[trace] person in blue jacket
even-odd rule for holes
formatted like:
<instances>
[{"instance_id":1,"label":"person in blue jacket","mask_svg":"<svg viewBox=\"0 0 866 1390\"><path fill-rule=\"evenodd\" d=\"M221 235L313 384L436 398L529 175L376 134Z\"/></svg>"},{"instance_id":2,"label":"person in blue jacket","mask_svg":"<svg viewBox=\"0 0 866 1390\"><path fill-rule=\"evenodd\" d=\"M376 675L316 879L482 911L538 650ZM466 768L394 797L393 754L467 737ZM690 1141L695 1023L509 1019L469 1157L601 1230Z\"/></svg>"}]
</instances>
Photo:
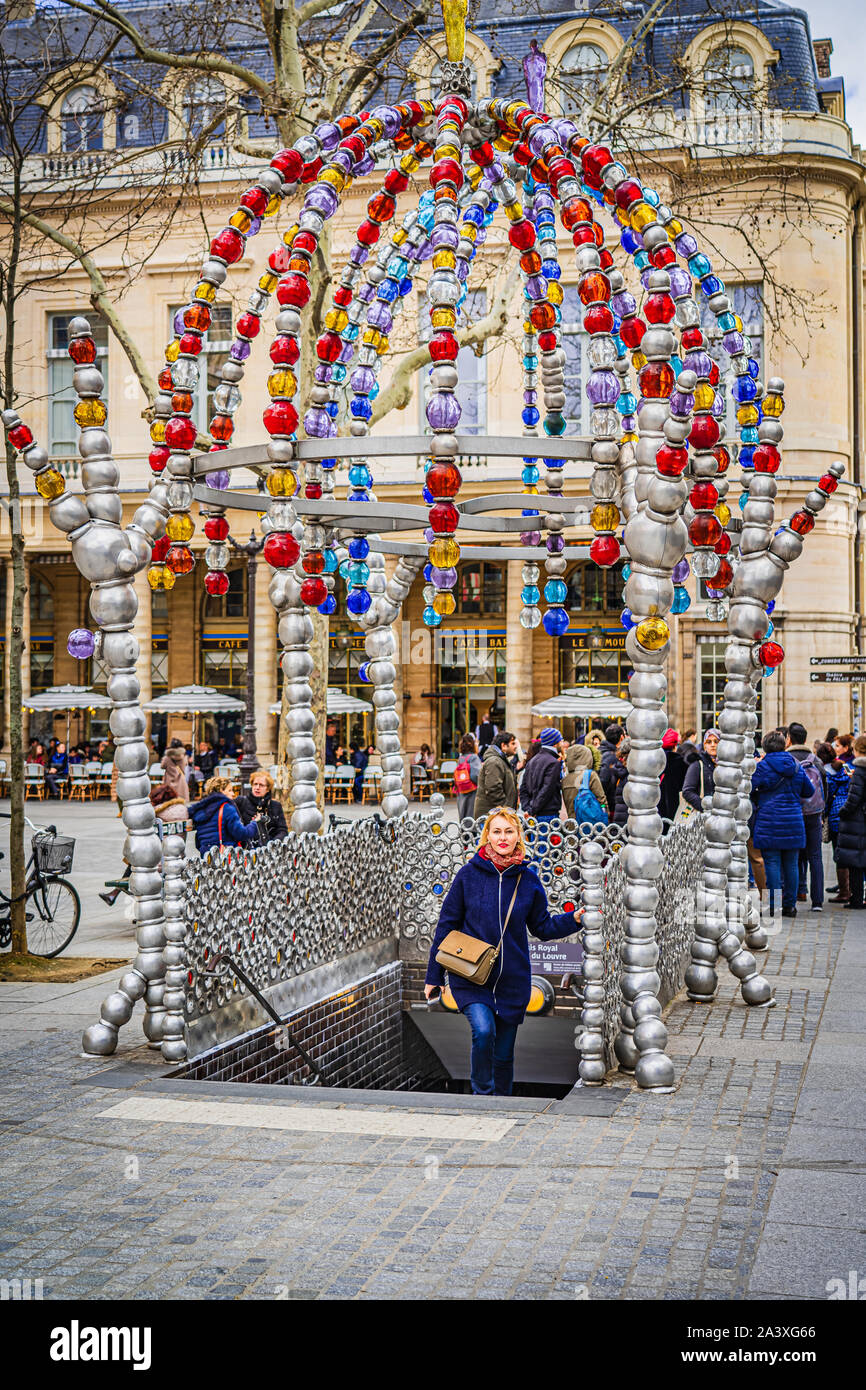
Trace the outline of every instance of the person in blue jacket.
<instances>
[{"instance_id":1,"label":"person in blue jacket","mask_svg":"<svg viewBox=\"0 0 866 1390\"><path fill-rule=\"evenodd\" d=\"M234 846L251 844L260 841L258 820L254 820L248 825L244 825L234 801L231 778L214 776L205 783L204 794L201 799L189 805L188 812L194 828L197 848L202 855L215 846Z\"/></svg>"},{"instance_id":2,"label":"person in blue jacket","mask_svg":"<svg viewBox=\"0 0 866 1390\"><path fill-rule=\"evenodd\" d=\"M802 766L785 748L785 736L775 730L765 736L762 743L765 756L759 761L752 778L752 800L755 807L752 837L756 847L761 850L765 865L771 916L775 909L775 890L782 888L782 916L795 918L799 879L799 853L806 845L806 834L802 803L813 795L814 789Z\"/></svg>"},{"instance_id":3,"label":"person in blue jacket","mask_svg":"<svg viewBox=\"0 0 866 1390\"><path fill-rule=\"evenodd\" d=\"M471 1088L475 1095L511 1095L517 1027L522 1023L531 992L531 972L527 931L540 940L564 939L579 929L578 916L573 911L551 916L544 890L534 870L525 864L526 849L520 820L512 808L495 808L487 815L476 854L459 870L444 901L430 953L425 986L427 999L434 997L446 982L446 973L435 957L445 936L452 930L462 931L495 946L501 942L501 950L485 985L478 985L451 973L447 980L456 1003L470 1024L472 1039L470 1067ZM509 905L514 895L514 905L507 923Z\"/></svg>"}]
</instances>

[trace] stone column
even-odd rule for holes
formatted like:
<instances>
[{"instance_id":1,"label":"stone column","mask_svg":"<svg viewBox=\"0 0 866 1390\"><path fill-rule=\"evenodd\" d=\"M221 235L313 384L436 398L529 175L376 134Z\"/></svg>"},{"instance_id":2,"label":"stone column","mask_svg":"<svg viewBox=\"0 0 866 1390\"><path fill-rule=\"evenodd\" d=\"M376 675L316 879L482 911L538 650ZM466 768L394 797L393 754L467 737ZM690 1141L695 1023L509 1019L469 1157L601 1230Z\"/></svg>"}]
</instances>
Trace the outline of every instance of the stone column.
<instances>
[{"instance_id":1,"label":"stone column","mask_svg":"<svg viewBox=\"0 0 866 1390\"><path fill-rule=\"evenodd\" d=\"M533 698L533 631L522 626L519 620L523 605L521 599L522 579L521 575L522 563L518 560L506 561L506 638L507 648L505 696L506 711L505 722L507 731L516 734L524 748L528 746L532 722L531 709Z\"/></svg>"},{"instance_id":2,"label":"stone column","mask_svg":"<svg viewBox=\"0 0 866 1390\"><path fill-rule=\"evenodd\" d=\"M132 579L138 602L138 609L133 623L132 634L138 644L139 653L136 665L136 674L140 688L140 702L143 706L152 699L152 593L147 576L147 570L143 569L137 572ZM151 715L146 713L145 739L149 741L151 725Z\"/></svg>"},{"instance_id":3,"label":"stone column","mask_svg":"<svg viewBox=\"0 0 866 1390\"><path fill-rule=\"evenodd\" d=\"M258 761L266 769L276 761L278 722L268 709L276 701L277 669L277 616L268 594L272 571L267 563L260 560L256 570L255 593L255 612L253 616L256 669L255 692L255 715Z\"/></svg>"},{"instance_id":4,"label":"stone column","mask_svg":"<svg viewBox=\"0 0 866 1390\"><path fill-rule=\"evenodd\" d=\"M31 693L31 674L30 651L31 632L30 607L30 559L25 555L24 564L25 583L27 590L24 600L22 627L23 649L22 682L22 700L26 701ZM28 731L25 720L24 736L26 742ZM11 599L8 609L11 621Z\"/></svg>"}]
</instances>

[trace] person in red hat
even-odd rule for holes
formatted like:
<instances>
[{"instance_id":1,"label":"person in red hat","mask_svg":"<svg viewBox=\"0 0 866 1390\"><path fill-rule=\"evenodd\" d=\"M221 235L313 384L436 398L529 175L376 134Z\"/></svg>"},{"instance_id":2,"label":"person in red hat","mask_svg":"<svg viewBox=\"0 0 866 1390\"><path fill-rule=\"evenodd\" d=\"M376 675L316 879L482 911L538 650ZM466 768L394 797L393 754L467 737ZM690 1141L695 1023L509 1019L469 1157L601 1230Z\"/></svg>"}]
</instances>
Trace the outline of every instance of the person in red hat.
<instances>
[{"instance_id":1,"label":"person in red hat","mask_svg":"<svg viewBox=\"0 0 866 1390\"><path fill-rule=\"evenodd\" d=\"M661 778L661 788L659 804L659 813L663 820L672 821L677 813L681 793L686 773L686 762L678 750L680 735L676 729L669 728L662 737L662 746L665 752L665 769Z\"/></svg>"}]
</instances>

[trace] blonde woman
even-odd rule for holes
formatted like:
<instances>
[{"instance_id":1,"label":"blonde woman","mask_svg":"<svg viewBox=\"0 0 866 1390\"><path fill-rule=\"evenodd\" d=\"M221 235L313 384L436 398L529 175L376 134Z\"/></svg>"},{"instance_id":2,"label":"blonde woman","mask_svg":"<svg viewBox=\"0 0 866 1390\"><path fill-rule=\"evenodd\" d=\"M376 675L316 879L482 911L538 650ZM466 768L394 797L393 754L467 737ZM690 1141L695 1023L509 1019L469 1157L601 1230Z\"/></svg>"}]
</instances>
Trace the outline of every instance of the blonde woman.
<instances>
[{"instance_id":1,"label":"blonde woman","mask_svg":"<svg viewBox=\"0 0 866 1390\"><path fill-rule=\"evenodd\" d=\"M510 1096L512 1088L514 1048L518 1026L522 1023L531 992L531 971L527 932L543 941L566 937L578 930L578 916L573 912L552 916L548 909L546 894L534 870L525 864L526 850L520 819L512 808L498 807L488 813L476 854L457 873L443 904L429 959L425 988L427 999L434 997L446 982L446 974L436 960L437 951L449 931L462 931L501 949L486 983L482 986L452 974L447 980L456 1003L470 1024L472 1039L470 1074L473 1094Z\"/></svg>"},{"instance_id":2,"label":"blonde woman","mask_svg":"<svg viewBox=\"0 0 866 1390\"><path fill-rule=\"evenodd\" d=\"M243 824L235 804L232 780L228 777L214 776L205 783L203 798L189 806L189 817L193 824L198 852L203 855L212 847L247 845L259 841L258 822L247 825Z\"/></svg>"},{"instance_id":3,"label":"blonde woman","mask_svg":"<svg viewBox=\"0 0 866 1390\"><path fill-rule=\"evenodd\" d=\"M261 838L268 841L286 838L288 833L284 812L280 803L273 795L275 784L271 775L263 769L259 768L253 774L250 781L248 794L239 796L236 803L239 814L245 826L257 819L262 833Z\"/></svg>"}]
</instances>

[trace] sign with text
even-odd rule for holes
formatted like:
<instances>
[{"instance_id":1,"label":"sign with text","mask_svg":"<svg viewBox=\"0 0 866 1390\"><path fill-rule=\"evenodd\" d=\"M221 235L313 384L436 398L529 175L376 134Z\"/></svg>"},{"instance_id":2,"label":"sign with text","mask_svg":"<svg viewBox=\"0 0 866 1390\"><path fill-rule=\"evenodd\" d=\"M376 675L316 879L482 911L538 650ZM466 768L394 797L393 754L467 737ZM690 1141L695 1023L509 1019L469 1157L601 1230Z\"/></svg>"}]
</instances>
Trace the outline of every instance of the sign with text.
<instances>
[{"instance_id":1,"label":"sign with text","mask_svg":"<svg viewBox=\"0 0 866 1390\"><path fill-rule=\"evenodd\" d=\"M584 953L581 945L578 941L558 940L544 942L529 938L531 970L535 973L549 975L559 975L577 972L582 964Z\"/></svg>"},{"instance_id":2,"label":"sign with text","mask_svg":"<svg viewBox=\"0 0 866 1390\"><path fill-rule=\"evenodd\" d=\"M866 664L866 656L862 656L857 654L852 654L847 656L838 656L814 657L810 658L810 665L815 666L831 665L838 666L852 666Z\"/></svg>"},{"instance_id":3,"label":"sign with text","mask_svg":"<svg viewBox=\"0 0 866 1390\"><path fill-rule=\"evenodd\" d=\"M866 683L866 670L857 672L853 671L840 672L834 671L810 673L810 682L833 683Z\"/></svg>"}]
</instances>

